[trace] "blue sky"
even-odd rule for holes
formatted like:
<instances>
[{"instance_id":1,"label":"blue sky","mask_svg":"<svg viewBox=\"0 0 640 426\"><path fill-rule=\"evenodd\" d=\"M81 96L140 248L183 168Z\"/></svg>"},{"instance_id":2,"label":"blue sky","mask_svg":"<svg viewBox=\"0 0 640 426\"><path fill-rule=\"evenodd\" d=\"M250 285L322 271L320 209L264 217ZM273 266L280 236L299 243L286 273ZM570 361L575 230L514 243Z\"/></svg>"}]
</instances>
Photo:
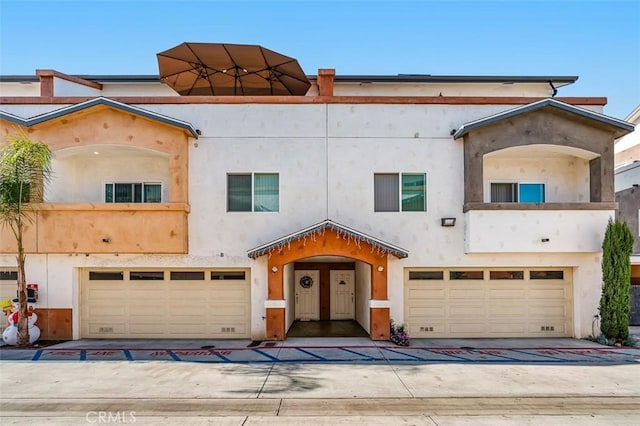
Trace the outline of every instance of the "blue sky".
<instances>
[{"instance_id":1,"label":"blue sky","mask_svg":"<svg viewBox=\"0 0 640 426\"><path fill-rule=\"evenodd\" d=\"M53 69L70 74L158 74L156 54L184 41L259 44L297 59L307 74L316 74L318 68L335 68L338 74L394 75L399 74L471 75L576 75L580 78L574 85L560 89L559 96L606 96L609 100L604 113L622 119L640 104L640 1L472 1L468 2L400 1L164 1L142 0L116 1L56 1L0 0L0 75L33 75L36 69Z\"/></svg>"}]
</instances>

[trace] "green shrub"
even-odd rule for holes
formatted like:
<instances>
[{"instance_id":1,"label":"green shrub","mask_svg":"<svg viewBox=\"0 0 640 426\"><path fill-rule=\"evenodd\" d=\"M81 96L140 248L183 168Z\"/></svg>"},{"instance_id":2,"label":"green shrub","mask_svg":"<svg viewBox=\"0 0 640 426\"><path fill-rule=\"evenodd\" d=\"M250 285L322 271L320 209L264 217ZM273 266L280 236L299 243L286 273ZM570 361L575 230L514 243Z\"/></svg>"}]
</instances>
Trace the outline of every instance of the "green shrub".
<instances>
[{"instance_id":1,"label":"green shrub","mask_svg":"<svg viewBox=\"0 0 640 426\"><path fill-rule=\"evenodd\" d=\"M603 277L603 286L599 309L601 321L600 325L602 333L606 338L621 343L627 340L629 333L630 295L630 259L633 243L633 236L626 223L610 219L605 234L603 245L602 271Z\"/></svg>"}]
</instances>

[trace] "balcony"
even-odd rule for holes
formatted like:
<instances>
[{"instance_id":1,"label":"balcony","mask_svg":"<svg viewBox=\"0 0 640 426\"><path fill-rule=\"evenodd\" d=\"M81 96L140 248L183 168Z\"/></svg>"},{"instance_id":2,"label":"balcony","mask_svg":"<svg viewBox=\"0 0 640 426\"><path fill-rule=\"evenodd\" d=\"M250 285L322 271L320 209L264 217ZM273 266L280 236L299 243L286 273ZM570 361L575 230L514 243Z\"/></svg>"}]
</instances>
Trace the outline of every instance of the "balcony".
<instances>
[{"instance_id":1,"label":"balcony","mask_svg":"<svg viewBox=\"0 0 640 426\"><path fill-rule=\"evenodd\" d=\"M71 253L104 254L144 253L155 254L184 254L188 252L188 204L180 203L43 203L32 205L34 218L25 228L23 244L27 253ZM16 253L15 239L7 227L0 229L0 254Z\"/></svg>"},{"instance_id":2,"label":"balcony","mask_svg":"<svg viewBox=\"0 0 640 426\"><path fill-rule=\"evenodd\" d=\"M566 252L579 253L600 252L608 220L615 215L616 203L532 203L528 204L508 203L466 203L465 208L465 253L553 253Z\"/></svg>"}]
</instances>

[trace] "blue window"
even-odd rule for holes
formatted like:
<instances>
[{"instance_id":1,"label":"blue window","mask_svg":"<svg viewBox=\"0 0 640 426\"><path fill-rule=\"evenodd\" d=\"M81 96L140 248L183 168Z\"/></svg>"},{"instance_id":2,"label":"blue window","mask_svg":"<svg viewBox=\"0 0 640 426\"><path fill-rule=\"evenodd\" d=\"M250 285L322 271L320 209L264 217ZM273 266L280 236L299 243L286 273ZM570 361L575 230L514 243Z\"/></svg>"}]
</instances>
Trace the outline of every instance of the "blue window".
<instances>
[{"instance_id":1,"label":"blue window","mask_svg":"<svg viewBox=\"0 0 640 426\"><path fill-rule=\"evenodd\" d=\"M545 185L542 183L522 183L511 182L507 183L491 183L491 203L545 203Z\"/></svg>"}]
</instances>

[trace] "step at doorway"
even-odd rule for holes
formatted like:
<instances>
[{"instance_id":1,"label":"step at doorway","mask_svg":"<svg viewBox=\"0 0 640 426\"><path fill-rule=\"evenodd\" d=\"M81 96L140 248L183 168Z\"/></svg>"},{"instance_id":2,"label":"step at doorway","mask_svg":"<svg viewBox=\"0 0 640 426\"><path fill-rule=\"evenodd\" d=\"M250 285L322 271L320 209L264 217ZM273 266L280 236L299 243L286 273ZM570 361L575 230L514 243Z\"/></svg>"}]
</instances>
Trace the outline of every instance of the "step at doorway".
<instances>
[{"instance_id":1,"label":"step at doorway","mask_svg":"<svg viewBox=\"0 0 640 426\"><path fill-rule=\"evenodd\" d=\"M294 322L287 333L287 337L369 337L369 334L354 320L333 320L329 321L294 321Z\"/></svg>"}]
</instances>

